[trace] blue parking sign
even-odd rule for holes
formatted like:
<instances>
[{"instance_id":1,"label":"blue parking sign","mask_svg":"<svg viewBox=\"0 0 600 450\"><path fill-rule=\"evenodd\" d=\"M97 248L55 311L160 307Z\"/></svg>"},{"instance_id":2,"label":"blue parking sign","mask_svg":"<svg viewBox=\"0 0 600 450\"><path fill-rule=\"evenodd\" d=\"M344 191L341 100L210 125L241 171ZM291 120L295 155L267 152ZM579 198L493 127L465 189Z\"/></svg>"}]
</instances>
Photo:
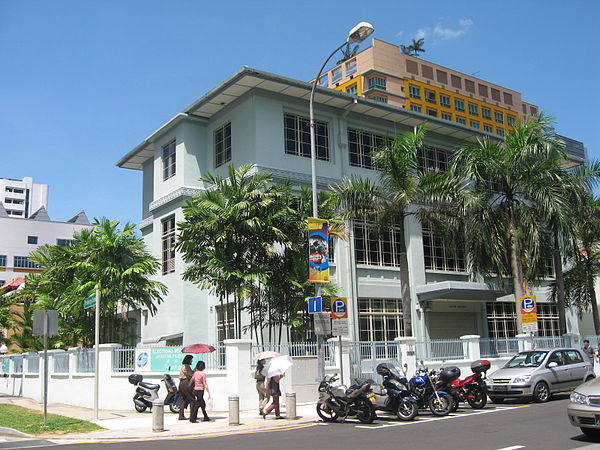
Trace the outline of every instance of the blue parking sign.
<instances>
[{"instance_id":1,"label":"blue parking sign","mask_svg":"<svg viewBox=\"0 0 600 450\"><path fill-rule=\"evenodd\" d=\"M313 297L308 299L308 311L310 314L321 313L322 311L322 297L318 296L320 297Z\"/></svg>"}]
</instances>

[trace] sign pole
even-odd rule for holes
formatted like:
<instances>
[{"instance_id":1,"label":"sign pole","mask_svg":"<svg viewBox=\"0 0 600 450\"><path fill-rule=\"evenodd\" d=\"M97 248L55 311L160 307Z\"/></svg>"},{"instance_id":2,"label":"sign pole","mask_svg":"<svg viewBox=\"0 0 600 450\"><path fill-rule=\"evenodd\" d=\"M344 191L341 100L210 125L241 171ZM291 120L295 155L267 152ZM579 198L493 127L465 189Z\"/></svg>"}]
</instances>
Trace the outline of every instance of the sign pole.
<instances>
[{"instance_id":1,"label":"sign pole","mask_svg":"<svg viewBox=\"0 0 600 450\"><path fill-rule=\"evenodd\" d=\"M318 362L318 374L319 380L323 380L325 375L324 355L323 340L323 336L317 333L317 340ZM316 296L319 297L321 296L321 287L320 283L315 283Z\"/></svg>"},{"instance_id":2,"label":"sign pole","mask_svg":"<svg viewBox=\"0 0 600 450\"><path fill-rule=\"evenodd\" d=\"M44 310L43 315L43 331L44 353L44 426L47 426L47 404L48 382L48 360L47 356L48 338L48 330L49 326L48 321L49 319L47 310Z\"/></svg>"},{"instance_id":3,"label":"sign pole","mask_svg":"<svg viewBox=\"0 0 600 450\"><path fill-rule=\"evenodd\" d=\"M95 353L94 351L95 360L94 393L94 420L98 420L99 381L99 339L100 317L100 286L99 282L96 286L96 294L95 317Z\"/></svg>"},{"instance_id":4,"label":"sign pole","mask_svg":"<svg viewBox=\"0 0 600 450\"><path fill-rule=\"evenodd\" d=\"M338 336L339 340L339 354L340 362L339 360L340 372L340 376L341 384L344 384L344 379L343 360L343 353L342 342L342 338L341 334Z\"/></svg>"}]
</instances>

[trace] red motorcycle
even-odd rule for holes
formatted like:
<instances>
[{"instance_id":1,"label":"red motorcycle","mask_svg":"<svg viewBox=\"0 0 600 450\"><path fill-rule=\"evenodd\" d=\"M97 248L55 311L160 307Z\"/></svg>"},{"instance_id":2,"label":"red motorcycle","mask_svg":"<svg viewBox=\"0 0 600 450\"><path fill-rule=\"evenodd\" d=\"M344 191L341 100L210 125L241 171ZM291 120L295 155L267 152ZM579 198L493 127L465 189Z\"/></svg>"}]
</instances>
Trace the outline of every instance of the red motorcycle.
<instances>
[{"instance_id":1,"label":"red motorcycle","mask_svg":"<svg viewBox=\"0 0 600 450\"><path fill-rule=\"evenodd\" d=\"M436 386L436 390L443 390L449 393L453 399L452 412L457 411L460 402L466 402L474 409L480 409L484 408L487 402L487 389L485 381L485 374L492 364L487 360L479 360L471 363L471 369L473 373L469 376L461 380L460 378L461 372L459 367L451 366L440 369Z\"/></svg>"}]
</instances>

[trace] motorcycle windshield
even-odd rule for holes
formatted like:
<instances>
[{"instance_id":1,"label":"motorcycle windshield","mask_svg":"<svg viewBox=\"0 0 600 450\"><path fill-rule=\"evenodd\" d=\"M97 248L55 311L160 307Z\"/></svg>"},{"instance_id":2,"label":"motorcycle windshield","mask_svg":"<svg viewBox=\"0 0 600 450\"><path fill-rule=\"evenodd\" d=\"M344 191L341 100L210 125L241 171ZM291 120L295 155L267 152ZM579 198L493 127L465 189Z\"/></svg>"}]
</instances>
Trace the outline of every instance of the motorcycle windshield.
<instances>
[{"instance_id":1,"label":"motorcycle windshield","mask_svg":"<svg viewBox=\"0 0 600 450\"><path fill-rule=\"evenodd\" d=\"M399 380L404 377L404 375L401 369L397 364L393 363L384 363L383 365L387 368L390 373L391 376Z\"/></svg>"}]
</instances>

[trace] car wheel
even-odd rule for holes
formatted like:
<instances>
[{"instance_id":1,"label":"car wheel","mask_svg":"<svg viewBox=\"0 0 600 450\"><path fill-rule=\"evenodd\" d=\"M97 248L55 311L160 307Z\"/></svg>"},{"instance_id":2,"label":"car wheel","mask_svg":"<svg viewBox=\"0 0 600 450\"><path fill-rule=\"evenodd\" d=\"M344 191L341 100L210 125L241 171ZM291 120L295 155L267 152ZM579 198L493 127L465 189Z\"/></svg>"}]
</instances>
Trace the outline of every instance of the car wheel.
<instances>
[{"instance_id":1,"label":"car wheel","mask_svg":"<svg viewBox=\"0 0 600 450\"><path fill-rule=\"evenodd\" d=\"M600 429L590 428L586 428L580 427L581 431L589 438L596 440L600 439Z\"/></svg>"},{"instance_id":2,"label":"car wheel","mask_svg":"<svg viewBox=\"0 0 600 450\"><path fill-rule=\"evenodd\" d=\"M595 377L591 375L589 376L585 379L585 382L591 381L591 380L595 379Z\"/></svg>"},{"instance_id":3,"label":"car wheel","mask_svg":"<svg viewBox=\"0 0 600 450\"><path fill-rule=\"evenodd\" d=\"M546 402L550 399L551 395L549 387L547 383L542 380L535 385L533 393L533 401L540 403Z\"/></svg>"},{"instance_id":4,"label":"car wheel","mask_svg":"<svg viewBox=\"0 0 600 450\"><path fill-rule=\"evenodd\" d=\"M504 402L504 398L502 397L498 397L490 396L490 400L495 404L500 404Z\"/></svg>"}]
</instances>

